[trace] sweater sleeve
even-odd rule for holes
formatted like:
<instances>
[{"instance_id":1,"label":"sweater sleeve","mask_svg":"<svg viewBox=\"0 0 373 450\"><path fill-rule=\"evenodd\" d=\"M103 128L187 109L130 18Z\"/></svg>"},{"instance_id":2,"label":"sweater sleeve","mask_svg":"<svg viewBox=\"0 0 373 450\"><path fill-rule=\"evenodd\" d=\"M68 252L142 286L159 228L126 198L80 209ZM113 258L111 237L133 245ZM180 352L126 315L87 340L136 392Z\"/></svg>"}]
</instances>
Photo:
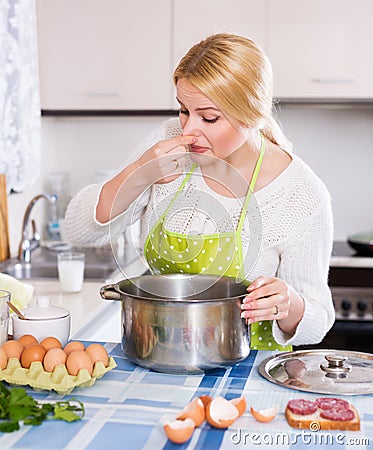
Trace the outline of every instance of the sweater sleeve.
<instances>
[{"instance_id":1,"label":"sweater sleeve","mask_svg":"<svg viewBox=\"0 0 373 450\"><path fill-rule=\"evenodd\" d=\"M103 224L97 221L96 216L96 208L103 185L93 184L85 187L75 195L68 205L65 218L66 235L69 242L79 245L85 245L98 247L106 245L117 239L124 230L133 223L140 219L144 212L149 201L150 193L150 189L147 189L139 198L135 199L129 207L119 215L112 220ZM136 160L149 148L161 140L168 139L178 136L181 132L180 124L178 119L170 119L165 122L144 140L127 161L126 165Z\"/></svg>"},{"instance_id":2,"label":"sweater sleeve","mask_svg":"<svg viewBox=\"0 0 373 450\"><path fill-rule=\"evenodd\" d=\"M96 208L102 186L97 184L93 184L87 186L80 191L73 198L69 204L66 212L65 221L66 234L67 238L72 244L98 247L106 245L116 240L125 229L141 217L142 211L147 203L149 195L144 194L139 201L135 201L129 206L127 210L109 222L102 224L96 220Z\"/></svg>"},{"instance_id":3,"label":"sweater sleeve","mask_svg":"<svg viewBox=\"0 0 373 450\"><path fill-rule=\"evenodd\" d=\"M287 282L304 300L304 315L292 336L287 335L281 331L275 320L273 324L273 333L275 340L281 344L300 345L320 342L332 326L335 319L335 314L330 290L328 284L328 276L333 237L333 225L329 194L325 192L325 196L315 213L308 222L308 227L298 234L295 239L285 245L283 250L277 276Z\"/></svg>"}]
</instances>

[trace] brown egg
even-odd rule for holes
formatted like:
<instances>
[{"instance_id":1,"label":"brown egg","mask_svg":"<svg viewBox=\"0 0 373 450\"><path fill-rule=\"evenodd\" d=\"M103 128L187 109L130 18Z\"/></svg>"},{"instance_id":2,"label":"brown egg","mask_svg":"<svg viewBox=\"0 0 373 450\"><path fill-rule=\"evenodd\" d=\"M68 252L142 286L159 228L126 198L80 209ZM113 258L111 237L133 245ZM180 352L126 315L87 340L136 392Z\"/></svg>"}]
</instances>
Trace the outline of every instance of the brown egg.
<instances>
[{"instance_id":1,"label":"brown egg","mask_svg":"<svg viewBox=\"0 0 373 450\"><path fill-rule=\"evenodd\" d=\"M6 342L2 345L2 346L6 353L8 358L15 358L20 359L20 357L24 348L22 344L19 341L15 340L10 340Z\"/></svg>"},{"instance_id":2,"label":"brown egg","mask_svg":"<svg viewBox=\"0 0 373 450\"><path fill-rule=\"evenodd\" d=\"M62 345L60 341L56 338L51 336L42 340L40 343L46 350L47 351L53 348L58 348L62 349Z\"/></svg>"},{"instance_id":3,"label":"brown egg","mask_svg":"<svg viewBox=\"0 0 373 450\"><path fill-rule=\"evenodd\" d=\"M93 363L94 364L99 361L103 362L104 366L107 367L109 362L109 359L108 354L106 350L102 345L98 344L91 344L85 349L88 354L90 358Z\"/></svg>"},{"instance_id":4,"label":"brown egg","mask_svg":"<svg viewBox=\"0 0 373 450\"><path fill-rule=\"evenodd\" d=\"M76 376L81 369L87 369L90 375L92 375L93 369L93 364L88 354L83 350L75 350L69 354L67 358L66 363L67 370L70 375Z\"/></svg>"},{"instance_id":5,"label":"brown egg","mask_svg":"<svg viewBox=\"0 0 373 450\"><path fill-rule=\"evenodd\" d=\"M65 353L68 355L72 352L78 350L85 350L85 347L83 343L79 341L72 341L68 343L64 348Z\"/></svg>"},{"instance_id":6,"label":"brown egg","mask_svg":"<svg viewBox=\"0 0 373 450\"><path fill-rule=\"evenodd\" d=\"M23 346L25 348L30 345L33 344L38 343L38 341L34 336L29 334L24 334L26 335L22 335L18 340Z\"/></svg>"},{"instance_id":7,"label":"brown egg","mask_svg":"<svg viewBox=\"0 0 373 450\"><path fill-rule=\"evenodd\" d=\"M7 355L5 351L1 346L0 348L0 370L4 370L7 366L8 359Z\"/></svg>"},{"instance_id":8,"label":"brown egg","mask_svg":"<svg viewBox=\"0 0 373 450\"><path fill-rule=\"evenodd\" d=\"M53 371L57 365L65 365L67 357L66 353L60 348L59 348L54 347L47 351L44 357L43 364L45 371L49 372L53 372Z\"/></svg>"},{"instance_id":9,"label":"brown egg","mask_svg":"<svg viewBox=\"0 0 373 450\"><path fill-rule=\"evenodd\" d=\"M46 352L45 348L40 344L33 344L29 346L22 352L21 359L21 363L22 367L26 368L30 368L31 363L35 361L39 361L42 362Z\"/></svg>"}]
</instances>

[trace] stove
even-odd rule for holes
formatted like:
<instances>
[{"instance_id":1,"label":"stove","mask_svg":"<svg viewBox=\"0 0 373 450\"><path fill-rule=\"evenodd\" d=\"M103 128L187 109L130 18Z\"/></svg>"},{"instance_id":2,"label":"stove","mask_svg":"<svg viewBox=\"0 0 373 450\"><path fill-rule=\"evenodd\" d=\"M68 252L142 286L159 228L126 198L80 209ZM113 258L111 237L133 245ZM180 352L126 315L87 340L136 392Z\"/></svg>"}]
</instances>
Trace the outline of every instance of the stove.
<instances>
[{"instance_id":1,"label":"stove","mask_svg":"<svg viewBox=\"0 0 373 450\"><path fill-rule=\"evenodd\" d=\"M358 255L345 241L334 242L329 274L329 285L331 290L336 313L336 319L335 324L320 344L309 346L304 346L300 348L324 348L359 351L373 353L373 257Z\"/></svg>"},{"instance_id":2,"label":"stove","mask_svg":"<svg viewBox=\"0 0 373 450\"><path fill-rule=\"evenodd\" d=\"M335 307L337 320L350 321L373 321L373 257L360 256L344 242L335 242L333 248L333 254L331 262L329 277L329 284L332 291Z\"/></svg>"}]
</instances>

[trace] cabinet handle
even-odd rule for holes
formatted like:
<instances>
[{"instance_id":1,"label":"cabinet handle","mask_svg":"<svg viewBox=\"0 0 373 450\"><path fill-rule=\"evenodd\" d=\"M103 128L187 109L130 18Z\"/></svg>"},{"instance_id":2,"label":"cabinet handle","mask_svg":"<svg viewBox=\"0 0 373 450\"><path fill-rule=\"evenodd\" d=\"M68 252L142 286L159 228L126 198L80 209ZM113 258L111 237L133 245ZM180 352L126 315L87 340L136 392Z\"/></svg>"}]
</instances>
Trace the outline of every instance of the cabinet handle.
<instances>
[{"instance_id":1,"label":"cabinet handle","mask_svg":"<svg viewBox=\"0 0 373 450\"><path fill-rule=\"evenodd\" d=\"M82 93L84 94L84 95L92 97L119 97L119 92L113 91L87 91Z\"/></svg>"},{"instance_id":2,"label":"cabinet handle","mask_svg":"<svg viewBox=\"0 0 373 450\"><path fill-rule=\"evenodd\" d=\"M351 78L313 78L312 77L311 82L321 84L354 84L355 82L355 80Z\"/></svg>"}]
</instances>

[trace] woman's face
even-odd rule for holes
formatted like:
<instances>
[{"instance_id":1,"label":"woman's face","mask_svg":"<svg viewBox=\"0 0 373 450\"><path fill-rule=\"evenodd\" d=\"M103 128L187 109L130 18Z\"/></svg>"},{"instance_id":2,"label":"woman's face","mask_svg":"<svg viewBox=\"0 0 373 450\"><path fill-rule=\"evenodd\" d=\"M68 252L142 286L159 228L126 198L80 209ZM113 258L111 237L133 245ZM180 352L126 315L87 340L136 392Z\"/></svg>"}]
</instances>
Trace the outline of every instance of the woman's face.
<instances>
[{"instance_id":1,"label":"woman's face","mask_svg":"<svg viewBox=\"0 0 373 450\"><path fill-rule=\"evenodd\" d=\"M224 116L219 108L188 81L184 79L180 79L177 83L177 99L180 105L180 109L179 116L181 125L183 129L183 135L192 135L198 138L197 142L189 147L192 160L199 164L207 163L207 159L211 161L211 156L228 161L233 154L247 143L247 138L242 127L234 127L230 121ZM205 157L210 155L210 159Z\"/></svg>"}]
</instances>

